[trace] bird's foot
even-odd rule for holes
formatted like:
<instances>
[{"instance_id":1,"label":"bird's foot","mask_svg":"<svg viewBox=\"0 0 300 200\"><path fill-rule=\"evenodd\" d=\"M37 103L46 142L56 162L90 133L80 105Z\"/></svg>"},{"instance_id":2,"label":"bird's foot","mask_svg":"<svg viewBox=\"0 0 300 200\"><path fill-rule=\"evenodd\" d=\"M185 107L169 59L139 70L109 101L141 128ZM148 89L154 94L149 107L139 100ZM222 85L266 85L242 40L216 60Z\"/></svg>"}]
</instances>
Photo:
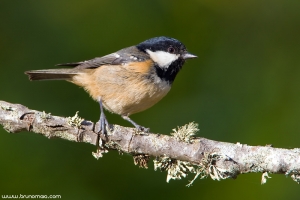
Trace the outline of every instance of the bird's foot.
<instances>
[{"instance_id":1,"label":"bird's foot","mask_svg":"<svg viewBox=\"0 0 300 200\"><path fill-rule=\"evenodd\" d=\"M108 140L108 136L111 134L109 134L112 129L112 127L108 122L104 113L102 112L99 120L96 124L95 129L96 134L97 132L97 138L96 143L97 151L102 151L103 149L103 141L100 136L105 137L107 142Z\"/></svg>"},{"instance_id":2,"label":"bird's foot","mask_svg":"<svg viewBox=\"0 0 300 200\"><path fill-rule=\"evenodd\" d=\"M143 127L143 126L138 125L136 126L135 126L137 130L138 131L134 134L137 135L149 135L150 129L150 128Z\"/></svg>"},{"instance_id":3,"label":"bird's foot","mask_svg":"<svg viewBox=\"0 0 300 200\"><path fill-rule=\"evenodd\" d=\"M149 128L145 128L145 127L139 125L129 118L128 116L122 115L122 118L127 121L131 123L133 125L134 125L138 132L135 134L144 135L149 135L147 134L151 131L150 130Z\"/></svg>"},{"instance_id":4,"label":"bird's foot","mask_svg":"<svg viewBox=\"0 0 300 200\"><path fill-rule=\"evenodd\" d=\"M140 132L149 133L150 132L150 128L148 128L138 125L135 126L138 131Z\"/></svg>"},{"instance_id":5,"label":"bird's foot","mask_svg":"<svg viewBox=\"0 0 300 200\"><path fill-rule=\"evenodd\" d=\"M110 129L111 127L111 126L108 122L104 113L102 112L100 116L100 118L98 122L98 126L99 124L97 131L98 134L101 133L105 135L107 135L107 128Z\"/></svg>"}]
</instances>

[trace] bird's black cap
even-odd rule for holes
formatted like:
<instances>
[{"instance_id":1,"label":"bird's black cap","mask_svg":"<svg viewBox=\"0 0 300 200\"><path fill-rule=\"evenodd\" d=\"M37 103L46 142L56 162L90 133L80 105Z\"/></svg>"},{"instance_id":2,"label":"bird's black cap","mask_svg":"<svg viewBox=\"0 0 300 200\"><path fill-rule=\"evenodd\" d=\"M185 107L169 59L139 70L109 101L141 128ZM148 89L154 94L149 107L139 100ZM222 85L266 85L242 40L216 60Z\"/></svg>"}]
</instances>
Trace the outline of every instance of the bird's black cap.
<instances>
[{"instance_id":1,"label":"bird's black cap","mask_svg":"<svg viewBox=\"0 0 300 200\"><path fill-rule=\"evenodd\" d=\"M137 48L140 50L145 52L148 49L152 51L168 51L169 46L170 47L173 47L175 51L174 53L182 53L187 50L186 49L185 45L176 39L168 37L162 36L158 37L155 37L147 40L137 45Z\"/></svg>"}]
</instances>

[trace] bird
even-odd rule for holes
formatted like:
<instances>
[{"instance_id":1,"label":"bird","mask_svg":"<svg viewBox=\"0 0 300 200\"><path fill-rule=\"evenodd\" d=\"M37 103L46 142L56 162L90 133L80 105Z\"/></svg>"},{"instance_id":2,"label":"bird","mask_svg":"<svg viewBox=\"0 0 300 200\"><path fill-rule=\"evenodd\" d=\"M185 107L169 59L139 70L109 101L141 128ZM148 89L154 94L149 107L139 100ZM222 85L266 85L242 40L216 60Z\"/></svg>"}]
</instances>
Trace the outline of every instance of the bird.
<instances>
[{"instance_id":1,"label":"bird","mask_svg":"<svg viewBox=\"0 0 300 200\"><path fill-rule=\"evenodd\" d=\"M29 80L65 80L84 88L90 95L93 99L99 103L100 107L99 132L106 133L106 126L110 127L104 112L103 106L108 111L119 115L125 120L131 123L137 130L147 132L150 130L133 121L129 116L136 113L143 111L151 107L162 99L170 90L175 78L187 59L197 58L197 56L188 52L184 44L178 40L170 37L161 36L148 39L136 45L128 47L102 57L97 57L93 59L80 62L58 64L55 66L64 66L70 68L63 68L39 70L33 70L24 72L29 76Z\"/></svg>"}]
</instances>

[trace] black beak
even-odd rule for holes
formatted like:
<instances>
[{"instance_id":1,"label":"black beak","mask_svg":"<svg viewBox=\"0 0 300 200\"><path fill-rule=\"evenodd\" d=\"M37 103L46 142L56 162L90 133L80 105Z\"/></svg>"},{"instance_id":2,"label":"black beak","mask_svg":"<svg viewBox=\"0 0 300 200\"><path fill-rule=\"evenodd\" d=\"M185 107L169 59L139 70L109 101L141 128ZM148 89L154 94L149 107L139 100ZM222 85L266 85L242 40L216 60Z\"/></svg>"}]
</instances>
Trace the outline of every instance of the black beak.
<instances>
[{"instance_id":1,"label":"black beak","mask_svg":"<svg viewBox=\"0 0 300 200\"><path fill-rule=\"evenodd\" d=\"M187 52L186 53L182 55L182 57L184 60L188 59L197 58L197 56Z\"/></svg>"}]
</instances>

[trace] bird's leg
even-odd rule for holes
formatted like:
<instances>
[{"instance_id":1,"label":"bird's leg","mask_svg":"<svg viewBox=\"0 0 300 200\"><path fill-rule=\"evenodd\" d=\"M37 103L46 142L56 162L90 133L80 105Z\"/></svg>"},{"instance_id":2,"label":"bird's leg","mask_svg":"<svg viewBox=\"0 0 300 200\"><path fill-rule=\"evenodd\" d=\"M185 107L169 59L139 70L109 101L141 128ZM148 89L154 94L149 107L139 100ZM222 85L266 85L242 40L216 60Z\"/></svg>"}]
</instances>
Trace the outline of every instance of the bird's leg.
<instances>
[{"instance_id":1,"label":"bird's leg","mask_svg":"<svg viewBox=\"0 0 300 200\"><path fill-rule=\"evenodd\" d=\"M100 106L100 118L98 122L99 124L99 132L97 133L101 132L103 134L107 134L106 125L109 129L110 126L108 122L104 113L102 102L101 96L100 98L99 96L98 102Z\"/></svg>"},{"instance_id":2,"label":"bird's leg","mask_svg":"<svg viewBox=\"0 0 300 200\"><path fill-rule=\"evenodd\" d=\"M99 126L99 131L95 126L95 131L97 134L96 144L97 150L94 154L93 152L94 157L98 159L100 157L102 157L102 153L105 153L106 151L104 147L102 145L102 139L100 137L100 132L105 136L108 141L107 131L106 127L109 128L110 128L110 124L108 122L104 113L102 102L102 100L100 96L98 99L98 102L100 106L100 118L98 122Z\"/></svg>"},{"instance_id":3,"label":"bird's leg","mask_svg":"<svg viewBox=\"0 0 300 200\"><path fill-rule=\"evenodd\" d=\"M125 120L129 122L137 128L135 129L138 129L140 131L148 132L151 130L148 128L144 128L146 127L141 126L136 123L131 119L127 116L126 115L122 115L122 118Z\"/></svg>"}]
</instances>

